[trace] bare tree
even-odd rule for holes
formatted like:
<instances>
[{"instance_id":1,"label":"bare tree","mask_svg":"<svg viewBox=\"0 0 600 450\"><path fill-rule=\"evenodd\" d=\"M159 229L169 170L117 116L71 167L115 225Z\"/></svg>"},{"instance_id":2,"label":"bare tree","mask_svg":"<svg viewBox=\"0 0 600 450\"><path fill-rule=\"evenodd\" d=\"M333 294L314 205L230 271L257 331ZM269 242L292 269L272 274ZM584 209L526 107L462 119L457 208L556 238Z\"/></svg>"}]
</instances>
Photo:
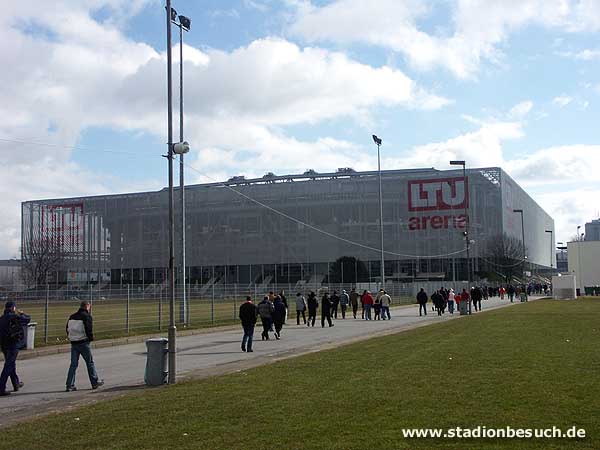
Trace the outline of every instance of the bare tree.
<instances>
[{"instance_id":1,"label":"bare tree","mask_svg":"<svg viewBox=\"0 0 600 450\"><path fill-rule=\"evenodd\" d=\"M525 263L525 256L523 252L523 244L521 240L503 233L490 239L487 246L488 262L494 272L502 277L505 283L511 283L516 276L521 276L523 272Z\"/></svg>"},{"instance_id":2,"label":"bare tree","mask_svg":"<svg viewBox=\"0 0 600 450\"><path fill-rule=\"evenodd\" d=\"M37 287L47 283L50 274L60 271L64 257L64 253L61 248L60 244L52 239L37 238L27 243L23 249L22 254L22 273L25 283L32 283Z\"/></svg>"}]
</instances>

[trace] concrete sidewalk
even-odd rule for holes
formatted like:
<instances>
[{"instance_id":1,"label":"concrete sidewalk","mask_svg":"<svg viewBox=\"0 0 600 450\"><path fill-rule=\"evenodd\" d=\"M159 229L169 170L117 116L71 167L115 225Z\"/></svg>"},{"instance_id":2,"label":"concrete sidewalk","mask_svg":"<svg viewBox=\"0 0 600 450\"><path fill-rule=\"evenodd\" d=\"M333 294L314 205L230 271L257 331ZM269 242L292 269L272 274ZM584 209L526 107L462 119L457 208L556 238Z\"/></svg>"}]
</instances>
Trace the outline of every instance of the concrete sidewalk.
<instances>
[{"instance_id":1,"label":"concrete sidewalk","mask_svg":"<svg viewBox=\"0 0 600 450\"><path fill-rule=\"evenodd\" d=\"M460 317L457 313L440 317L431 311L431 303L428 303L429 311L427 316L419 317L417 305L392 308L392 321L366 321L358 319L334 320L335 327L321 328L319 320L314 328L295 325L295 317L291 317L282 332L282 339L277 341L273 338L269 341L260 341L260 322L256 325L254 353L243 353L240 348L241 328L220 330L185 336L178 338L177 371L180 380L184 378L201 378L240 370L303 354L414 328ZM22 390L9 396L0 398L1 411L0 426L5 425L52 412L62 412L72 408L137 390L148 389L143 384L146 356L145 342L94 349L94 357L99 376L105 380L105 386L95 391L91 391L84 362L80 361L77 377L78 392L65 393L65 380L70 361L69 354L53 354L17 362L17 371L25 386ZM519 304L495 298L483 302L484 311Z\"/></svg>"}]
</instances>

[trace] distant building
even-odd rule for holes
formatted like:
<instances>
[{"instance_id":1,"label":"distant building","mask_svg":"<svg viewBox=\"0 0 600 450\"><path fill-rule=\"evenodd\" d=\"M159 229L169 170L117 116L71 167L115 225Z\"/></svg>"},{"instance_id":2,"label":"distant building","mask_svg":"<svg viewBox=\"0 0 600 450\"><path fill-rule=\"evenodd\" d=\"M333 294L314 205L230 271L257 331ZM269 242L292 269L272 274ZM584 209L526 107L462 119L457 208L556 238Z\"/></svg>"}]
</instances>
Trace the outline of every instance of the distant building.
<instances>
[{"instance_id":1,"label":"distant building","mask_svg":"<svg viewBox=\"0 0 600 450\"><path fill-rule=\"evenodd\" d=\"M585 241L600 241L600 219L596 219L585 224Z\"/></svg>"},{"instance_id":2,"label":"distant building","mask_svg":"<svg viewBox=\"0 0 600 450\"><path fill-rule=\"evenodd\" d=\"M11 259L9 260L0 260L0 287L13 288L21 284L21 261L16 259Z\"/></svg>"},{"instance_id":3,"label":"distant building","mask_svg":"<svg viewBox=\"0 0 600 450\"><path fill-rule=\"evenodd\" d=\"M568 242L568 266L570 271L575 273L576 277L576 285L582 294L585 292L591 293L595 288L597 291L600 286L600 240L594 241L580 241Z\"/></svg>"}]
</instances>

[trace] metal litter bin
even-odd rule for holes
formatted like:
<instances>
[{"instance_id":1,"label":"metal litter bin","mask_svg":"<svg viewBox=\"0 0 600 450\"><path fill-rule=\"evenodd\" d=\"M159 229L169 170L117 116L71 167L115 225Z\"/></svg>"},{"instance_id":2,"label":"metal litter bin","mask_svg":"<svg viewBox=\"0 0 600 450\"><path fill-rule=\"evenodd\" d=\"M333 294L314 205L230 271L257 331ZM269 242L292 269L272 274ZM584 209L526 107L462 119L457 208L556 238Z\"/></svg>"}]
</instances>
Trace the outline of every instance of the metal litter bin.
<instances>
[{"instance_id":1,"label":"metal litter bin","mask_svg":"<svg viewBox=\"0 0 600 450\"><path fill-rule=\"evenodd\" d=\"M469 302L467 301L460 301L459 304L459 311L460 315L468 315L469 311Z\"/></svg>"},{"instance_id":2,"label":"metal litter bin","mask_svg":"<svg viewBox=\"0 0 600 450\"><path fill-rule=\"evenodd\" d=\"M144 380L146 385L153 386L157 386L165 384L167 381L168 370L167 372L168 344L168 340L165 338L154 338L146 341L147 351L147 359Z\"/></svg>"},{"instance_id":3,"label":"metal litter bin","mask_svg":"<svg viewBox=\"0 0 600 450\"><path fill-rule=\"evenodd\" d=\"M24 348L28 350L33 350L35 341L35 334L37 323L35 322L29 322L28 324L23 326L24 336Z\"/></svg>"}]
</instances>

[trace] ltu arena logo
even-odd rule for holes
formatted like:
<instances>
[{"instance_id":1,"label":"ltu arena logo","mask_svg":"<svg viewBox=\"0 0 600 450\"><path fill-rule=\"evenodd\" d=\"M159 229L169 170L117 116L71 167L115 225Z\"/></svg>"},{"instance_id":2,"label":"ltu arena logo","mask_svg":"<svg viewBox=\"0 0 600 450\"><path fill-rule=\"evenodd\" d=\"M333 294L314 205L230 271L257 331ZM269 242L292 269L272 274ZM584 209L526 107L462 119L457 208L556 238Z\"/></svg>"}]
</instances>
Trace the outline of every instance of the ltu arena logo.
<instances>
[{"instance_id":1,"label":"ltu arena logo","mask_svg":"<svg viewBox=\"0 0 600 450\"><path fill-rule=\"evenodd\" d=\"M408 182L408 211L446 211L467 208L469 203L468 186L468 179L459 176L459 178L412 180ZM417 216L409 218L409 230L423 230L428 228L437 229L446 229L450 228L465 229L467 220L467 216L463 214L445 214L443 215Z\"/></svg>"}]
</instances>

